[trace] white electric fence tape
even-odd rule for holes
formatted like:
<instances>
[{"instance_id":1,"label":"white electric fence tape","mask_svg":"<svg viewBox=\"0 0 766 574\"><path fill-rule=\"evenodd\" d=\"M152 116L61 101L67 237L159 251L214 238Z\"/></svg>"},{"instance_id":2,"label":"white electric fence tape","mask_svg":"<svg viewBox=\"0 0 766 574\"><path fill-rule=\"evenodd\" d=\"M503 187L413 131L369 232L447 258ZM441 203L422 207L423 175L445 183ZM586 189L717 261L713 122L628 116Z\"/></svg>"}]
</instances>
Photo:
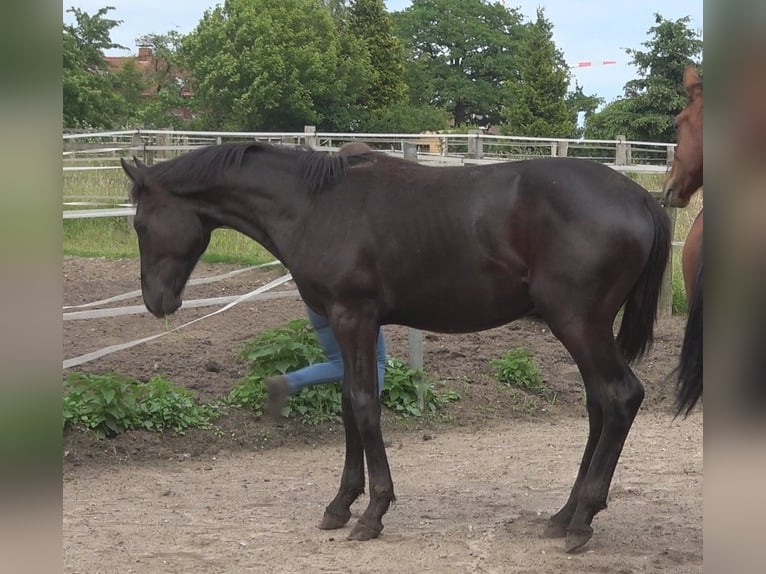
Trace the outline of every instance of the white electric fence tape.
<instances>
[{"instance_id":1,"label":"white electric fence tape","mask_svg":"<svg viewBox=\"0 0 766 574\"><path fill-rule=\"evenodd\" d=\"M199 285L211 283L227 279L248 271L281 264L279 261L272 261L266 263L241 269L234 270L221 275L192 279L187 282L187 285ZM74 309L82 309L134 298L141 296L141 289L92 302L78 305L63 306L63 310Z\"/></svg>"},{"instance_id":2,"label":"white electric fence tape","mask_svg":"<svg viewBox=\"0 0 766 574\"><path fill-rule=\"evenodd\" d=\"M260 287L249 293L243 295L221 308L213 312L188 322L172 329L147 337L125 343L112 345L93 352L69 359L63 361L63 369L66 369L77 366L116 352L127 349L177 331L192 324L203 320L223 312L231 308L240 303L252 298L256 295L266 292L292 279L292 275L288 272L287 274L272 281Z\"/></svg>"},{"instance_id":3,"label":"white electric fence tape","mask_svg":"<svg viewBox=\"0 0 766 574\"><path fill-rule=\"evenodd\" d=\"M104 318L149 313L144 304L139 305L135 305L67 312L63 314L63 321L76 320L83 320ZM187 309L223 305L235 300L240 296L236 295L190 300L184 300L181 309ZM298 290L290 290L265 293L258 295L252 295L251 300L256 300L261 301L292 297L298 295Z\"/></svg>"}]
</instances>

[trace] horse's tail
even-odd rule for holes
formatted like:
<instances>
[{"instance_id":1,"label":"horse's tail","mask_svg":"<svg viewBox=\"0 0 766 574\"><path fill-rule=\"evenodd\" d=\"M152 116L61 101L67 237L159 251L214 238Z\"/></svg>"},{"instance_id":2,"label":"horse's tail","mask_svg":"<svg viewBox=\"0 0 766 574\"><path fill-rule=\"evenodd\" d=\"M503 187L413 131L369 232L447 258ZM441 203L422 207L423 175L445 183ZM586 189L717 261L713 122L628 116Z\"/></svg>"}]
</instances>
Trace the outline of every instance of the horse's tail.
<instances>
[{"instance_id":1,"label":"horse's tail","mask_svg":"<svg viewBox=\"0 0 766 574\"><path fill-rule=\"evenodd\" d=\"M648 199L646 204L652 219L654 228L654 238L648 259L639 277L628 295L624 307L623 317L617 338L618 347L627 361L631 363L642 356L653 345L653 330L657 315L657 311L663 276L669 259L671 244L671 232L670 219L656 200Z\"/></svg>"},{"instance_id":2,"label":"horse's tail","mask_svg":"<svg viewBox=\"0 0 766 574\"><path fill-rule=\"evenodd\" d=\"M679 374L677 386L676 409L677 407L676 417L683 412L685 417L689 414L703 393L703 271L702 250L700 250L700 258L693 288L690 299L688 316L680 358Z\"/></svg>"}]
</instances>

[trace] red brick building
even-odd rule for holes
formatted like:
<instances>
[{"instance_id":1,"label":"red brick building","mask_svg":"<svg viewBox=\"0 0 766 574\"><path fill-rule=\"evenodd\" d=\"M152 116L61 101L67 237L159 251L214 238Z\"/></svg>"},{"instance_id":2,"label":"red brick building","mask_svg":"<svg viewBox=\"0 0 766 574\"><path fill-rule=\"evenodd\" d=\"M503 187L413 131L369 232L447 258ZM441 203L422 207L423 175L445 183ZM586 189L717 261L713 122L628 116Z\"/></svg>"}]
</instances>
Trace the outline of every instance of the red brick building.
<instances>
[{"instance_id":1,"label":"red brick building","mask_svg":"<svg viewBox=\"0 0 766 574\"><path fill-rule=\"evenodd\" d=\"M146 88L141 94L145 97L150 98L156 96L161 89L164 81L165 83L170 75L180 87L180 95L187 100L194 95L189 86L189 74L185 71L176 69L166 60L155 58L151 47L145 46L139 46L137 55L125 56L106 56L105 59L110 69L115 72L123 69L128 62L132 62L138 71L144 75L149 82ZM172 114L184 120L190 120L194 118L192 111L187 107L180 107L169 110Z\"/></svg>"}]
</instances>

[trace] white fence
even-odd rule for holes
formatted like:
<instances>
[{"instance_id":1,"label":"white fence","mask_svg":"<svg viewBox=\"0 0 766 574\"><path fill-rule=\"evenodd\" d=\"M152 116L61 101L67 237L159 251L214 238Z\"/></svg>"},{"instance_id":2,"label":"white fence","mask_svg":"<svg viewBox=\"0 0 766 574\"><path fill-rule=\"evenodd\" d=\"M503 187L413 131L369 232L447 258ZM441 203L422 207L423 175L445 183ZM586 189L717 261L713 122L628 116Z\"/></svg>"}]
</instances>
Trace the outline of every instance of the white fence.
<instances>
[{"instance_id":1,"label":"white fence","mask_svg":"<svg viewBox=\"0 0 766 574\"><path fill-rule=\"evenodd\" d=\"M308 145L315 148L333 150L350 141L364 141L374 148L394 154L402 154L404 144L416 144L420 159L423 163L458 164L466 160L505 161L547 156L583 157L615 166L622 171L664 171L672 155L674 144L651 142L627 141L623 138L612 140L587 140L490 135L479 132L462 134L448 133L395 134L385 133L336 133L316 132L308 125L303 132L213 132L154 130L133 130L109 132L63 134L64 165L81 169L94 162L112 161L131 154L141 154L150 160L171 157L202 146L231 141L260 141L289 145Z\"/></svg>"},{"instance_id":2,"label":"white fence","mask_svg":"<svg viewBox=\"0 0 766 574\"><path fill-rule=\"evenodd\" d=\"M585 140L488 135L480 132L460 134L428 133L419 134L359 133L335 133L315 132L310 125L302 132L213 132L158 130L134 130L88 133L63 134L63 171L70 172L119 169L119 158L137 155L149 164L168 159L203 146L235 141L258 141L289 145L307 145L319 150L334 151L346 142L363 141L375 149L396 156L407 156L427 165L456 165L493 163L543 157L573 157L586 158L606 164L621 172L644 173L665 173L673 155L674 144L666 143L627 141L622 138L614 140ZM70 208L76 204L90 209L64 210L64 219L128 216L134 212L130 206L114 205L114 193L107 209L96 209L99 204L91 199L108 199L109 195L90 199L67 193L65 207ZM86 200L76 202L71 199Z\"/></svg>"}]
</instances>

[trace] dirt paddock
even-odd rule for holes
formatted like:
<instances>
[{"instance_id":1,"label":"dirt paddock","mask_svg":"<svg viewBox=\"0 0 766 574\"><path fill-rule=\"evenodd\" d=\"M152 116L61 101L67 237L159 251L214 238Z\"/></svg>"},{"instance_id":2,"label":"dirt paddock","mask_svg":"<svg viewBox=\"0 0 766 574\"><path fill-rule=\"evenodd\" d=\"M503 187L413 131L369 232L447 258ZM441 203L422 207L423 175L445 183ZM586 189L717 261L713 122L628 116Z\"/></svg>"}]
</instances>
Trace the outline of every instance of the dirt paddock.
<instances>
[{"instance_id":1,"label":"dirt paddock","mask_svg":"<svg viewBox=\"0 0 766 574\"><path fill-rule=\"evenodd\" d=\"M453 389L462 397L437 418L425 421L384 416L384 433L395 442L388 451L397 499L384 518L385 529L377 540L359 544L345 540L351 526L332 532L316 529L324 508L335 494L343 462L342 428L337 424L307 426L291 420L278 425L238 411L219 421L214 431L190 431L181 437L134 431L102 442L77 431L64 433L64 571L72 573L135 573L447 572L538 573L561 572L702 572L702 412L672 421L672 385L665 380L678 359L684 318L673 317L659 322L654 350L634 368L646 386L647 397L627 441L613 481L608 507L594 519L595 536L580 554L564 554L562 541L541 538L545 519L564 503L574 478L587 433L580 377L568 354L542 324L526 320L478 334L455 336L425 334L425 368L438 389ZM223 397L245 370L234 357L244 341L261 331L302 315L301 301L294 297L246 304L146 344L107 356L77 368L87 372L117 371L145 379L157 372L196 391L203 401ZM65 305L76 305L138 288L138 262L67 258L64 262ZM162 331L163 325L146 314L64 323L64 358ZM556 401L523 400L495 381L487 362L518 346L529 347L549 387L556 392ZM245 273L231 280L187 289L187 299L243 293L280 275L278 270ZM406 358L406 329L390 326L386 331L391 355ZM201 264L193 276L217 275L236 267ZM179 324L211 310L182 310L172 324ZM353 506L354 522L368 501L364 496Z\"/></svg>"}]
</instances>

